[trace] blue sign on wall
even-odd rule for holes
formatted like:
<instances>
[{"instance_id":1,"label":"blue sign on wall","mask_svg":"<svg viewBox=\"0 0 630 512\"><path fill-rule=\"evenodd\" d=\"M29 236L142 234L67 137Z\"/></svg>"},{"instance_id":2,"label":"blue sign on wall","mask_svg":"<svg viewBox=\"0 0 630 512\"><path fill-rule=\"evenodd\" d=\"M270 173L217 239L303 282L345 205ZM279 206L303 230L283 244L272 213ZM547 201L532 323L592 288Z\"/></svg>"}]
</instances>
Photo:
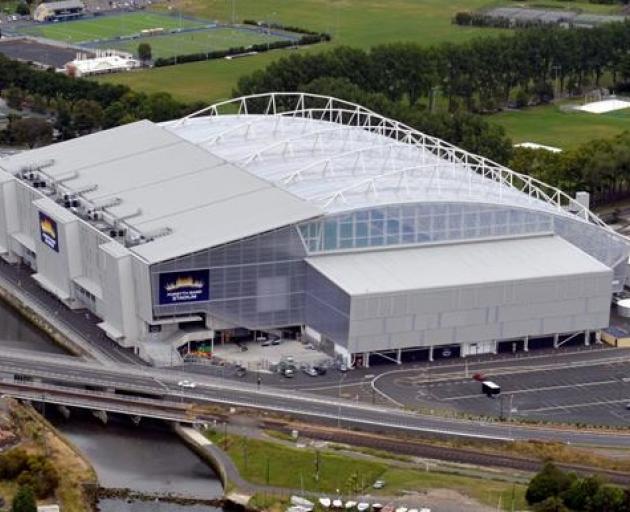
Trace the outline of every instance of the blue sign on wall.
<instances>
[{"instance_id":1,"label":"blue sign on wall","mask_svg":"<svg viewBox=\"0 0 630 512\"><path fill-rule=\"evenodd\" d=\"M59 245L57 223L47 215L40 211L39 214L39 220L41 241L46 245L55 251L59 253Z\"/></svg>"},{"instance_id":2,"label":"blue sign on wall","mask_svg":"<svg viewBox=\"0 0 630 512\"><path fill-rule=\"evenodd\" d=\"M162 273L159 276L159 304L164 305L169 305L183 303L200 302L209 300L209 270L194 270L192 271L186 271Z\"/></svg>"}]
</instances>

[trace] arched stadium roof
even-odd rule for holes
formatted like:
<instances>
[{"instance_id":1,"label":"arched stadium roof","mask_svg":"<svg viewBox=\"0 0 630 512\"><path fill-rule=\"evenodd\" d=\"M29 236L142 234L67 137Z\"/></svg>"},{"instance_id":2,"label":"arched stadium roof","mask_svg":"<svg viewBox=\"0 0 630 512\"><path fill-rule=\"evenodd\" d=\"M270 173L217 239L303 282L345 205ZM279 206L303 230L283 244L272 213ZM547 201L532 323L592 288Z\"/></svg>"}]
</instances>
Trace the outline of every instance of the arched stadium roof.
<instances>
[{"instance_id":1,"label":"arched stadium roof","mask_svg":"<svg viewBox=\"0 0 630 512\"><path fill-rule=\"evenodd\" d=\"M237 98L217 103L181 119L162 124L165 128L216 155L331 213L378 205L414 202L470 202L505 204L570 216L610 229L585 207L560 190L529 176L521 174L353 103L330 97L301 93L268 93Z\"/></svg>"}]
</instances>

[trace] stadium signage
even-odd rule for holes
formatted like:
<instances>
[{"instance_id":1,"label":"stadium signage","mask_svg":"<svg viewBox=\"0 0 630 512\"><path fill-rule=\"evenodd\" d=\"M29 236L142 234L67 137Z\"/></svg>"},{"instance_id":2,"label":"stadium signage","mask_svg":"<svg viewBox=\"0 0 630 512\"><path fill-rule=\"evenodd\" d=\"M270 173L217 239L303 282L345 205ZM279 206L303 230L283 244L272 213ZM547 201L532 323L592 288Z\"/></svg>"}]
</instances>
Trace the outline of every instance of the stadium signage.
<instances>
[{"instance_id":1,"label":"stadium signage","mask_svg":"<svg viewBox=\"0 0 630 512\"><path fill-rule=\"evenodd\" d=\"M39 221L41 241L50 248L59 253L58 229L56 221L54 220L44 213L40 211L39 214Z\"/></svg>"},{"instance_id":2,"label":"stadium signage","mask_svg":"<svg viewBox=\"0 0 630 512\"><path fill-rule=\"evenodd\" d=\"M186 271L162 273L159 276L159 304L166 305L195 302L201 302L209 300L209 270L195 270L193 271Z\"/></svg>"}]
</instances>

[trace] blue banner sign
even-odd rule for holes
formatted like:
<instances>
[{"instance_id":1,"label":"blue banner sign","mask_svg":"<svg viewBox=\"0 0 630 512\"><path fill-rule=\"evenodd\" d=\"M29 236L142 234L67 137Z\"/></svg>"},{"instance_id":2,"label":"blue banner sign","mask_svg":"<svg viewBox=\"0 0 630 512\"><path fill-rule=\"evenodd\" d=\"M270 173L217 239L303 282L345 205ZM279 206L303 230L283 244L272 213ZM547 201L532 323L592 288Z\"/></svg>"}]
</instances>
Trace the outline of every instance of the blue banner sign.
<instances>
[{"instance_id":1,"label":"blue banner sign","mask_svg":"<svg viewBox=\"0 0 630 512\"><path fill-rule=\"evenodd\" d=\"M209 270L194 270L192 271L185 271L162 273L159 276L159 304L166 305L195 302L201 302L209 300Z\"/></svg>"},{"instance_id":2,"label":"blue banner sign","mask_svg":"<svg viewBox=\"0 0 630 512\"><path fill-rule=\"evenodd\" d=\"M55 220L54 220L44 213L40 211L39 214L40 236L43 243L55 251L59 253L59 245L57 224Z\"/></svg>"}]
</instances>

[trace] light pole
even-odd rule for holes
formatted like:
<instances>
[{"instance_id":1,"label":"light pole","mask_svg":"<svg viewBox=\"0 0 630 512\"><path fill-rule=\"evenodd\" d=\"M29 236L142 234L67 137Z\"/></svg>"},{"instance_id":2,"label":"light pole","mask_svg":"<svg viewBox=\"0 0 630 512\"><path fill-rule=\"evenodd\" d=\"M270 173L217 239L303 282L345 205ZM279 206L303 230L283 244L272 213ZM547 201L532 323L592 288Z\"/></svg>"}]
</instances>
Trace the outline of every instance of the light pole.
<instances>
[{"instance_id":1,"label":"light pole","mask_svg":"<svg viewBox=\"0 0 630 512\"><path fill-rule=\"evenodd\" d=\"M343 380L345 377L345 373L341 373L338 385L338 410L337 427L340 428L341 420L341 388Z\"/></svg>"}]
</instances>

